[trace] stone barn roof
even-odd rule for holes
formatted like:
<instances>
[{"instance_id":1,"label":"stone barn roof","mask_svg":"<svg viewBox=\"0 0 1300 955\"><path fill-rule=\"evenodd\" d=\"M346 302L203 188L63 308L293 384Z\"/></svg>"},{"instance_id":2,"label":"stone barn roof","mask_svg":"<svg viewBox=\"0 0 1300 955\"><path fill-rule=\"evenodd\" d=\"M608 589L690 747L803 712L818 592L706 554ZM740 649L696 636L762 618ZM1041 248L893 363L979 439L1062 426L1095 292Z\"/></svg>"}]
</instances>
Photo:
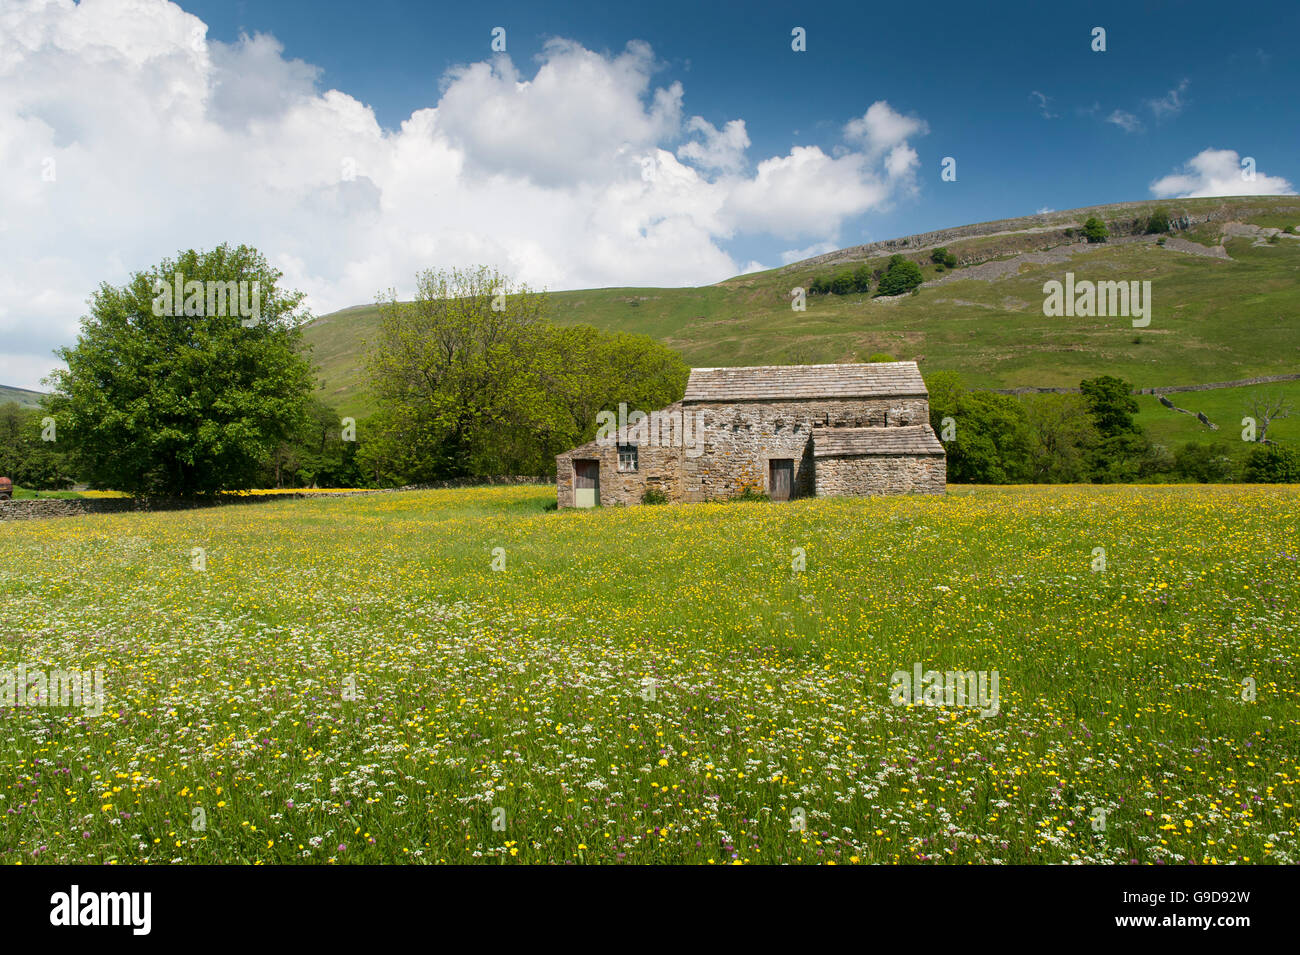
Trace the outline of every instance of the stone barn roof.
<instances>
[{"instance_id":1,"label":"stone barn roof","mask_svg":"<svg viewBox=\"0 0 1300 955\"><path fill-rule=\"evenodd\" d=\"M702 368L692 368L683 402L724 402L782 400L901 397L926 397L928 393L915 361L879 363Z\"/></svg>"},{"instance_id":2,"label":"stone barn roof","mask_svg":"<svg viewBox=\"0 0 1300 955\"><path fill-rule=\"evenodd\" d=\"M812 435L814 457L926 455L944 455L944 449L928 424L917 426L846 428L813 428Z\"/></svg>"}]
</instances>

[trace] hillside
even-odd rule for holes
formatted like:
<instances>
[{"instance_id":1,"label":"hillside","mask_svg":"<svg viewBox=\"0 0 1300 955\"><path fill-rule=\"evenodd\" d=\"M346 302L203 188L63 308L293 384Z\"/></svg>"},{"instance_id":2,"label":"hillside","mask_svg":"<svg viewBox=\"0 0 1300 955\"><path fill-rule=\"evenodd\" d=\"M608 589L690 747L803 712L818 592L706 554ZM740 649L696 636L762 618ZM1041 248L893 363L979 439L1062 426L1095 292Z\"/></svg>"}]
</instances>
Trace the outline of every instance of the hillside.
<instances>
[{"instance_id":1,"label":"hillside","mask_svg":"<svg viewBox=\"0 0 1300 955\"><path fill-rule=\"evenodd\" d=\"M0 385L0 404L15 402L24 407L38 407L40 398L44 397L44 393L16 387Z\"/></svg>"},{"instance_id":2,"label":"hillside","mask_svg":"<svg viewBox=\"0 0 1300 955\"><path fill-rule=\"evenodd\" d=\"M957 370L973 385L995 388L1073 386L1082 378L1109 372L1144 387L1221 381L1300 371L1300 238L1260 232L1300 225L1300 197L1248 197L1123 203L971 225L849 248L773 270L739 276L702 288L614 288L553 292L555 320L650 335L678 349L693 366L858 360L878 351L921 362L922 371ZM346 414L363 415L373 408L363 389L362 368L367 341L375 334L378 310L370 304L318 317L305 332L321 370L325 396ZM1079 280L1151 280L1153 309L1150 327L1134 330L1128 318L1050 318L1042 315L1043 282L1062 279L1068 270ZM919 262L927 281L917 294L882 300L860 295L810 297L804 313L790 310L790 289L864 262L878 268L896 251ZM1111 241L1090 247L1068 233L1094 214L1109 223ZM1176 229L1163 247L1140 231L1156 207L1167 209ZM929 250L944 245L961 263L955 271L941 271L930 262ZM1175 432L1205 430L1192 418L1178 414L1170 426ZM1171 416L1148 396L1142 403Z\"/></svg>"}]
</instances>

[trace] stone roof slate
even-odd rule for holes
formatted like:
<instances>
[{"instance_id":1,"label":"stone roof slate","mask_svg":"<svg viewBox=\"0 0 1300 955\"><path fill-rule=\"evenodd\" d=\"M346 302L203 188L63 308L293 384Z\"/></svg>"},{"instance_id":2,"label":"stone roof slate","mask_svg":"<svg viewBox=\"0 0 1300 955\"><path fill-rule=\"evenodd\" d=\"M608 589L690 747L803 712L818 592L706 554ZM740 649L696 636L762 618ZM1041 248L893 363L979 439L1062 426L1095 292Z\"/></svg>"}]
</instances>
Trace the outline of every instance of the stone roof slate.
<instances>
[{"instance_id":1,"label":"stone roof slate","mask_svg":"<svg viewBox=\"0 0 1300 955\"><path fill-rule=\"evenodd\" d=\"M847 428L813 428L812 433L814 457L843 456L941 455L946 453L929 425L914 426Z\"/></svg>"},{"instance_id":2,"label":"stone roof slate","mask_svg":"<svg viewBox=\"0 0 1300 955\"><path fill-rule=\"evenodd\" d=\"M881 363L695 368L691 370L683 402L719 402L806 399L904 397L925 397L928 393L916 363L911 361Z\"/></svg>"}]
</instances>

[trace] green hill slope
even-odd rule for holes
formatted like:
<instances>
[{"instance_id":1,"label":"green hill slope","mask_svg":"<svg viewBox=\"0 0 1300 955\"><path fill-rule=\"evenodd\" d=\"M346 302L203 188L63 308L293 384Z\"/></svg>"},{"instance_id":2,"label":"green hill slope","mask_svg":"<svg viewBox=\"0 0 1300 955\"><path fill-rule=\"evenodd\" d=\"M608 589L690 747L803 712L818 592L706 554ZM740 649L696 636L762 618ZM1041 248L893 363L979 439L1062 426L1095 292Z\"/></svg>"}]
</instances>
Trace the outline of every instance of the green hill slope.
<instances>
[{"instance_id":1,"label":"green hill slope","mask_svg":"<svg viewBox=\"0 0 1300 955\"><path fill-rule=\"evenodd\" d=\"M921 362L922 371L955 370L980 387L1073 386L1082 378L1107 373L1122 376L1140 387L1210 382L1300 371L1300 237L1264 233L1300 224L1300 197L1250 197L1125 203L968 226L846 249L777 269L735 277L705 288L616 288L553 292L554 320L650 335L678 349L693 366L858 360L878 351ZM323 395L345 414L365 415L373 406L364 389L363 357L378 325L375 306L359 306L319 317L305 329L323 380ZM1050 318L1043 315L1043 283L1069 271L1079 280L1151 280L1153 303L1151 326L1137 330L1128 318ZM927 281L917 294L887 300L860 295L809 297L806 311L791 310L790 290L864 262L879 268L897 251L920 263ZM1158 206L1168 211L1176 229L1163 246L1142 233L1147 216ZM1108 222L1113 236L1107 244L1087 246L1075 233L1092 214ZM931 264L929 250L941 245L957 256L961 267L946 272Z\"/></svg>"},{"instance_id":2,"label":"green hill slope","mask_svg":"<svg viewBox=\"0 0 1300 955\"><path fill-rule=\"evenodd\" d=\"M0 404L15 402L24 407L38 407L40 399L44 397L44 393L21 388L0 385Z\"/></svg>"}]
</instances>

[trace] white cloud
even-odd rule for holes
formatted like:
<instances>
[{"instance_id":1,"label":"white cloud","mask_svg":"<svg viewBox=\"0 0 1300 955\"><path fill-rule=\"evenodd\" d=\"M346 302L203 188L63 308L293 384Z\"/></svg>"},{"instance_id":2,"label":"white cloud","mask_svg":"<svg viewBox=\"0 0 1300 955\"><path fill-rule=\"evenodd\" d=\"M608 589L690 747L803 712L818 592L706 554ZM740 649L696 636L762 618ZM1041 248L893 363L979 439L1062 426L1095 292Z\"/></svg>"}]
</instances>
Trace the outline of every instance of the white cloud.
<instances>
[{"instance_id":1,"label":"white cloud","mask_svg":"<svg viewBox=\"0 0 1300 955\"><path fill-rule=\"evenodd\" d=\"M721 131L699 116L694 116L686 126L688 133L702 133L703 141L695 140L688 142L678 149L677 156L702 168L718 170L729 173L739 172L745 166L745 152L750 144L744 120L738 119L727 122Z\"/></svg>"},{"instance_id":2,"label":"white cloud","mask_svg":"<svg viewBox=\"0 0 1300 955\"><path fill-rule=\"evenodd\" d=\"M722 220L737 231L769 233L780 238L791 239L836 235L843 220L883 204L890 195L890 186L872 172L864 155L853 153L834 158L814 147L794 147L788 156L770 158L759 163L754 178L733 183L721 210Z\"/></svg>"},{"instance_id":3,"label":"white cloud","mask_svg":"<svg viewBox=\"0 0 1300 955\"><path fill-rule=\"evenodd\" d=\"M1151 184L1150 190L1154 196L1183 198L1252 195L1295 195L1295 189L1289 181L1281 177L1265 175L1256 170L1252 179L1243 178L1242 157L1234 150L1207 148L1186 162L1180 171L1164 176Z\"/></svg>"},{"instance_id":4,"label":"white cloud","mask_svg":"<svg viewBox=\"0 0 1300 955\"><path fill-rule=\"evenodd\" d=\"M1143 127L1141 121L1133 114L1120 109L1116 109L1110 115L1106 117L1106 122L1114 124L1121 128L1126 132L1130 133L1141 131Z\"/></svg>"},{"instance_id":5,"label":"white cloud","mask_svg":"<svg viewBox=\"0 0 1300 955\"><path fill-rule=\"evenodd\" d=\"M683 123L683 86L653 82L659 68L649 46L635 42L607 57L567 40L551 41L527 76L506 56L456 67L443 77L439 98L391 130L381 127L370 108L341 90L319 90L319 69L285 54L275 37L258 34L227 45L208 39L203 21L164 0L3 0L0 17L0 382L31 387L55 365L50 349L73 342L86 299L101 281L118 282L180 249L243 241L260 248L318 313L369 301L389 286L408 294L417 269L487 263L539 288L707 284L741 271L722 244L744 232L835 246L844 222L915 188L917 156L908 139L925 134L927 125L878 101L844 129L846 147L830 155L814 145L748 161L749 132L740 118L715 126L696 116Z\"/></svg>"},{"instance_id":6,"label":"white cloud","mask_svg":"<svg viewBox=\"0 0 1300 955\"><path fill-rule=\"evenodd\" d=\"M1183 95L1189 85L1189 80L1184 78L1176 88L1170 90L1162 97L1146 100L1145 104L1154 114L1157 121L1176 116L1182 111L1185 105Z\"/></svg>"},{"instance_id":7,"label":"white cloud","mask_svg":"<svg viewBox=\"0 0 1300 955\"><path fill-rule=\"evenodd\" d=\"M871 105L863 116L847 123L844 129L845 139L850 142L857 142L865 148L867 156L872 159L897 147L906 147L909 138L928 134L928 124L920 118L903 115L893 110L886 101L877 101Z\"/></svg>"},{"instance_id":8,"label":"white cloud","mask_svg":"<svg viewBox=\"0 0 1300 955\"><path fill-rule=\"evenodd\" d=\"M1058 114L1052 113L1049 106L1051 98L1040 92L1035 90L1030 92L1030 97L1037 102L1040 113L1044 119L1049 119L1057 118Z\"/></svg>"},{"instance_id":9,"label":"white cloud","mask_svg":"<svg viewBox=\"0 0 1300 955\"><path fill-rule=\"evenodd\" d=\"M781 251L780 257L783 265L786 265L831 252L839 248L837 243L828 241L815 243L804 248Z\"/></svg>"}]
</instances>

